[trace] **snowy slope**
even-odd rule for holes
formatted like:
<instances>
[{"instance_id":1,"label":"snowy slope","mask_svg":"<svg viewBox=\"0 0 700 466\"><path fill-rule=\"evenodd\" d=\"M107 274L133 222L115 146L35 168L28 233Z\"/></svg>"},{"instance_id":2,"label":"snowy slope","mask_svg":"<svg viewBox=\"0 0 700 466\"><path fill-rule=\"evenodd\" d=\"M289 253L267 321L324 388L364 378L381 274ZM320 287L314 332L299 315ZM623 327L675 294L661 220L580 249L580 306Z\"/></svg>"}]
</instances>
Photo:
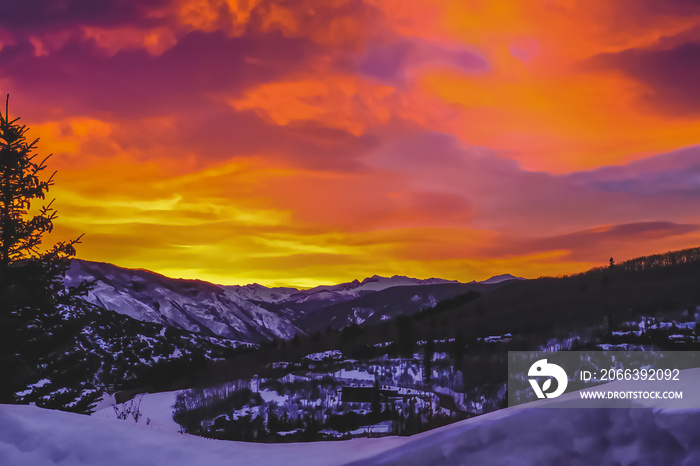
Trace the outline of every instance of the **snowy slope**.
<instances>
[{"instance_id":1,"label":"snowy slope","mask_svg":"<svg viewBox=\"0 0 700 466\"><path fill-rule=\"evenodd\" d=\"M407 444L391 448L364 461L350 462L354 466L385 465L466 464L523 465L559 464L574 465L680 465L687 466L700 464L700 390L700 368L680 371L681 385L673 388L683 390L683 405L697 407L697 409L655 409L652 400L628 401L629 408L595 409L573 408L546 409L580 401L579 391L568 393L558 398L539 401L501 410L413 436ZM615 390L620 391L642 389L639 381L617 381L594 387L595 391ZM616 406L624 405L618 401Z\"/></svg>"},{"instance_id":2,"label":"snowy slope","mask_svg":"<svg viewBox=\"0 0 700 466\"><path fill-rule=\"evenodd\" d=\"M224 288L234 293L240 297L249 301L254 302L276 303L282 301L299 292L299 290L295 288L285 287L275 287L269 288L259 284L255 283L254 284L225 286Z\"/></svg>"},{"instance_id":3,"label":"snowy slope","mask_svg":"<svg viewBox=\"0 0 700 466\"><path fill-rule=\"evenodd\" d=\"M67 285L74 285L84 279L97 281L86 299L92 303L109 310L124 314L139 320L158 323L183 329L188 331L254 343L276 338L292 338L299 330L283 317L264 309L241 297L235 290L201 281L172 279L147 271L123 269L110 264L76 261L72 263L66 278Z\"/></svg>"},{"instance_id":4,"label":"snowy slope","mask_svg":"<svg viewBox=\"0 0 700 466\"><path fill-rule=\"evenodd\" d=\"M97 418L41 409L36 407L0 405L0 465L150 465L272 465L283 464L332 465L348 464L367 465L463 465L467 464L518 465L562 464L571 465L700 465L700 410L672 411L656 411L648 409L541 409L522 407L508 408L410 437L389 437L377 439L356 439L348 441L292 444L261 444L210 440L145 428L128 422ZM691 386L700 385L700 370L681 371L681 378ZM689 396L700 399L700 393L691 392ZM616 389L624 387L624 382L618 382Z\"/></svg>"},{"instance_id":5,"label":"snowy slope","mask_svg":"<svg viewBox=\"0 0 700 466\"><path fill-rule=\"evenodd\" d=\"M112 397L107 397L109 401L101 404L91 416L106 419L116 420L120 418L129 422L165 431L179 433L182 427L173 420L173 413L178 391L139 394L129 401L117 404ZM138 416L133 415L138 412Z\"/></svg>"},{"instance_id":6,"label":"snowy slope","mask_svg":"<svg viewBox=\"0 0 700 466\"><path fill-rule=\"evenodd\" d=\"M364 439L344 443L330 442L287 444L261 444L212 440L147 428L127 422L86 416L43 409L32 406L0 405L0 466L46 466L59 464L63 466L95 465L106 466L190 466L273 465L290 464L327 466L338 465L364 458L380 452L388 447L399 445L406 439L387 439L383 442L368 442Z\"/></svg>"}]
</instances>

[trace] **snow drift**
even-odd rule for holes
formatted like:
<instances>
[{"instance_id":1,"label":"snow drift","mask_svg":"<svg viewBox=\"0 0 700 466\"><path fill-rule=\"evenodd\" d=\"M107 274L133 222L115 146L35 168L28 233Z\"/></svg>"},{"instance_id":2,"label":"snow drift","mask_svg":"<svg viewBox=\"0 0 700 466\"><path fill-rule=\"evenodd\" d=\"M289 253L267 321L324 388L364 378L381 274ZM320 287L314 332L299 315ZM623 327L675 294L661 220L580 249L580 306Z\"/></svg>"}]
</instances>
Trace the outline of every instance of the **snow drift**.
<instances>
[{"instance_id":1,"label":"snow drift","mask_svg":"<svg viewBox=\"0 0 700 466\"><path fill-rule=\"evenodd\" d=\"M280 464L331 465L351 464L364 465L419 465L430 464L453 465L465 464L520 465L561 464L574 465L700 465L700 410L662 411L642 408L614 409L544 409L523 407L509 408L410 437L394 437L299 444L264 444L218 441L177 434L122 421L84 416L26 406L0 405L0 465L56 465L205 465L209 466L242 464L275 465ZM681 372L689 386L699 386L700 368ZM700 394L690 392L689 396L700 398ZM617 390L625 382L615 382Z\"/></svg>"}]
</instances>

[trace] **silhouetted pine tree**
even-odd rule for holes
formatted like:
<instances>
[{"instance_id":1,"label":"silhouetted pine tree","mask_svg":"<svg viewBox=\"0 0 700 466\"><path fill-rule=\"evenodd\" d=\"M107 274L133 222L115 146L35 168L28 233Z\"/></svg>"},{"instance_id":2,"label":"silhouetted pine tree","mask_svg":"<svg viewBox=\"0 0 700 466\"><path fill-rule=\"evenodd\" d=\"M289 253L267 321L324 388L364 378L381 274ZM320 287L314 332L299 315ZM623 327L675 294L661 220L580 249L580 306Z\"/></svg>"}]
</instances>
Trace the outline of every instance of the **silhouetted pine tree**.
<instances>
[{"instance_id":1,"label":"silhouetted pine tree","mask_svg":"<svg viewBox=\"0 0 700 466\"><path fill-rule=\"evenodd\" d=\"M43 235L52 231L56 213L49 203L41 207L33 205L44 200L49 189L53 184L53 175L41 179L48 157L39 160L35 151L38 140L29 143L26 138L27 127L18 123L19 118L10 120L8 110L8 95L4 116L0 110L0 379L0 402L8 403L33 401L39 405L80 410L84 408L77 400L76 389L63 386L64 390L49 392L56 389L54 381L66 382L71 380L71 371L81 371L79 361L71 361L71 350L75 338L79 333L83 302L78 298L90 289L87 283L68 289L64 286L63 279L80 238L58 243L46 249L41 248ZM26 390L28 385L47 379L53 383L43 382L41 388ZM24 397L16 395L24 390Z\"/></svg>"}]
</instances>

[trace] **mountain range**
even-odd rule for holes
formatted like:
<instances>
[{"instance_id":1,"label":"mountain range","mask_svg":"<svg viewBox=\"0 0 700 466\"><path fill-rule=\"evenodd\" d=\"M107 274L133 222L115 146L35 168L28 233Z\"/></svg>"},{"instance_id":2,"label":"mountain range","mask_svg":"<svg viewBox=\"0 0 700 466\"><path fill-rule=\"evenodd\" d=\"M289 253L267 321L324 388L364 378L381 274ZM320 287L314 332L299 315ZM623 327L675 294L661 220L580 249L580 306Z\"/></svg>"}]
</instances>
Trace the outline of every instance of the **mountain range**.
<instances>
[{"instance_id":1,"label":"mountain range","mask_svg":"<svg viewBox=\"0 0 700 466\"><path fill-rule=\"evenodd\" d=\"M300 289L288 287L267 287L257 284L228 286L218 285L198 280L172 279L149 271L126 269L111 264L74 260L65 278L66 285L74 285L83 280L94 281L94 287L85 299L92 304L142 321L155 323L199 334L250 343L260 343L274 339L289 339L298 333L305 334L322 330L328 327L339 329L351 324L375 323L405 314L411 314L435 305L438 301L451 298L470 291L485 292L517 278L510 275L502 275L480 282L463 283L435 278L419 279L401 276L385 277L376 276L337 285Z\"/></svg>"}]
</instances>

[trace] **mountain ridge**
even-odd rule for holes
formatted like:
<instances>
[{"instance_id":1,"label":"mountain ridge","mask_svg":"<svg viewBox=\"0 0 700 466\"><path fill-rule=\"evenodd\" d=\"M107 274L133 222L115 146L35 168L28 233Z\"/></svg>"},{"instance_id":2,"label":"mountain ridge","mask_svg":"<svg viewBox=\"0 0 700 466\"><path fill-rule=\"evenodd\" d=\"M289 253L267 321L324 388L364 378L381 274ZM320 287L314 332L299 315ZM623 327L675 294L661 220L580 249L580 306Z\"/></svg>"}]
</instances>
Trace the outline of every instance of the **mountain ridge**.
<instances>
[{"instance_id":1,"label":"mountain ridge","mask_svg":"<svg viewBox=\"0 0 700 466\"><path fill-rule=\"evenodd\" d=\"M497 276L483 282L464 283L438 278L418 279L400 275L389 277L377 275L333 285L322 285L307 289L299 289L292 287L268 287L256 283L245 285L221 285L195 279L172 278L144 269L123 268L109 263L88 261L76 259L72 262L65 279L66 285L71 286L83 280L95 281L95 285L85 300L92 304L140 320L174 327L191 332L250 343L260 343L276 339L291 339L295 335L318 330L319 324L303 318L310 313L318 316L324 327L328 316L323 314L323 310L334 306L333 326L339 327L364 322L364 316L375 315L375 319L384 320L432 306L439 300L453 297L472 285L495 285L517 277L507 274ZM367 296L385 292L393 288L401 288L390 295L403 304L391 307L383 315L381 309L367 309L367 305L388 307L381 299L373 305L371 300L361 303L365 310L359 311L351 306L346 309L338 306ZM443 286L452 287L450 292L442 291L436 295L430 287ZM304 326L298 327L297 322L304 322Z\"/></svg>"}]
</instances>

